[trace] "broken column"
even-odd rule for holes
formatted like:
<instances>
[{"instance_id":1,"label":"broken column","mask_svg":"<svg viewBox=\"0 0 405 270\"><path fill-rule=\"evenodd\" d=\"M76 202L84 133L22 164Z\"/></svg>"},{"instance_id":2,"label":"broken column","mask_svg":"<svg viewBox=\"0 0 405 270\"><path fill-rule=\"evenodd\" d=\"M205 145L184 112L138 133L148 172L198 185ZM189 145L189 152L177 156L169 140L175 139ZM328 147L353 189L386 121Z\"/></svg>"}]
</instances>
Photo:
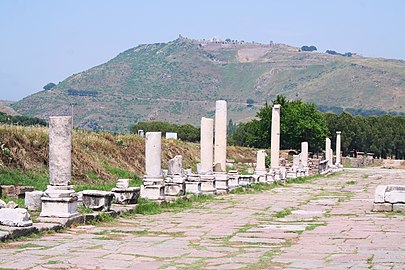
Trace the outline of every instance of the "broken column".
<instances>
[{"instance_id":1,"label":"broken column","mask_svg":"<svg viewBox=\"0 0 405 270\"><path fill-rule=\"evenodd\" d=\"M265 164L265 159L267 155L266 152L266 150L258 150L257 153L257 158L255 171L255 175L258 179L259 182L266 182L266 176L267 172Z\"/></svg>"},{"instance_id":2,"label":"broken column","mask_svg":"<svg viewBox=\"0 0 405 270\"><path fill-rule=\"evenodd\" d=\"M68 218L78 215L77 208L77 195L74 191L73 187L70 183L71 179L71 169L72 165L71 161L72 139L72 116L56 116L49 118L49 171L50 183L42 198L42 210L40 216L43 217L51 217Z\"/></svg>"},{"instance_id":3,"label":"broken column","mask_svg":"<svg viewBox=\"0 0 405 270\"><path fill-rule=\"evenodd\" d=\"M301 175L302 176L307 176L309 175L308 158L308 142L302 142L301 145L301 151L300 155L302 168Z\"/></svg>"},{"instance_id":4,"label":"broken column","mask_svg":"<svg viewBox=\"0 0 405 270\"><path fill-rule=\"evenodd\" d=\"M337 131L336 134L337 134L336 141L336 160L335 164L337 168L342 167L341 160L341 131Z\"/></svg>"},{"instance_id":5,"label":"broken column","mask_svg":"<svg viewBox=\"0 0 405 270\"><path fill-rule=\"evenodd\" d=\"M164 189L165 199L172 200L184 195L186 190L185 181L186 179L184 171L182 167L182 156L177 154L174 158L169 160L168 173L167 177L165 179L165 185Z\"/></svg>"},{"instance_id":6,"label":"broken column","mask_svg":"<svg viewBox=\"0 0 405 270\"><path fill-rule=\"evenodd\" d=\"M277 104L273 106L272 111L272 115L271 138L271 155L270 176L270 180L275 181L281 180L280 167L279 155L280 151L280 113L281 105Z\"/></svg>"},{"instance_id":7,"label":"broken column","mask_svg":"<svg viewBox=\"0 0 405 270\"><path fill-rule=\"evenodd\" d=\"M146 199L157 200L164 199L164 179L162 174L161 163L162 154L161 145L161 132L147 132L145 136L145 164L146 174L143 178L143 184L141 187L141 192L140 196Z\"/></svg>"},{"instance_id":8,"label":"broken column","mask_svg":"<svg viewBox=\"0 0 405 270\"><path fill-rule=\"evenodd\" d=\"M229 191L228 182L228 177L226 173L226 165L227 131L227 101L223 100L216 101L215 124L215 149L214 153L215 173L216 187L217 193L226 193Z\"/></svg>"}]
</instances>

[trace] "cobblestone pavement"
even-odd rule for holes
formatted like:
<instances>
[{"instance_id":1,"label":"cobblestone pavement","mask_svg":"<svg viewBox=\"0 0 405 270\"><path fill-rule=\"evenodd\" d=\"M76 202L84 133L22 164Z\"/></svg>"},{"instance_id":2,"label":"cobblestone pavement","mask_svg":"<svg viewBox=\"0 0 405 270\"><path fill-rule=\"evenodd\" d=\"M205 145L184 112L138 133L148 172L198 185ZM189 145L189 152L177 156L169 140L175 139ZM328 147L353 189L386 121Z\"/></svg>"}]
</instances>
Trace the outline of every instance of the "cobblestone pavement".
<instances>
[{"instance_id":1,"label":"cobblestone pavement","mask_svg":"<svg viewBox=\"0 0 405 270\"><path fill-rule=\"evenodd\" d=\"M351 169L336 175L314 180L310 183L292 184L256 194L237 194L221 196L212 201L200 204L180 212L171 212L154 215L141 215L95 226L81 226L69 229L61 233L49 234L36 239L23 240L0 244L0 268L37 269L211 269L394 269L405 269L405 215L397 213L371 213L375 187L379 184L405 184L405 170L363 169Z\"/></svg>"}]
</instances>

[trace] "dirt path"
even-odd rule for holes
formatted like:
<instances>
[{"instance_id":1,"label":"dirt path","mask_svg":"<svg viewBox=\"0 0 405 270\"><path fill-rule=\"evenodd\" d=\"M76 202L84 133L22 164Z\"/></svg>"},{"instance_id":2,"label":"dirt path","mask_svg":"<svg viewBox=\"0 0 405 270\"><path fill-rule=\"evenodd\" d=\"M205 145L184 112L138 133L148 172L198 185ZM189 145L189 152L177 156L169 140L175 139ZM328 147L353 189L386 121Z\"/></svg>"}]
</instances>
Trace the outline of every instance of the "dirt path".
<instances>
[{"instance_id":1,"label":"dirt path","mask_svg":"<svg viewBox=\"0 0 405 270\"><path fill-rule=\"evenodd\" d=\"M314 180L310 183L289 185L257 194L227 195L183 211L144 216L138 215L132 219L121 219L117 222L95 226L82 226L70 229L62 233L57 233L26 241L10 242L0 246L0 267L24 269L158 269L294 269L403 269L405 265L405 215L397 214L373 213L371 211L375 187L379 184L405 184L405 170L358 169L346 171L338 175Z\"/></svg>"}]
</instances>

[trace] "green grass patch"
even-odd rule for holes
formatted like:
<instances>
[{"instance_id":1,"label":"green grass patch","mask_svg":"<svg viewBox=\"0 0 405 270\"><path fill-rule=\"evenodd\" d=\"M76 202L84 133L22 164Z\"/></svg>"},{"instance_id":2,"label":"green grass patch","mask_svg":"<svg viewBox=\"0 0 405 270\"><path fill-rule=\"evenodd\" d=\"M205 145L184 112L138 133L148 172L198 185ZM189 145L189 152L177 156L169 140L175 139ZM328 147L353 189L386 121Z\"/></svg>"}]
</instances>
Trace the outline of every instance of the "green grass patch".
<instances>
[{"instance_id":1,"label":"green grass patch","mask_svg":"<svg viewBox=\"0 0 405 270\"><path fill-rule=\"evenodd\" d=\"M2 185L12 185L33 186L37 190L45 190L49 182L49 178L47 172L43 170L39 170L39 169L34 172L24 171L18 169L4 168L0 168L0 177Z\"/></svg>"},{"instance_id":2,"label":"green grass patch","mask_svg":"<svg viewBox=\"0 0 405 270\"><path fill-rule=\"evenodd\" d=\"M42 248L44 247L36 244L30 243L24 243L26 244L22 244L17 247L17 249L33 248Z\"/></svg>"},{"instance_id":3,"label":"green grass patch","mask_svg":"<svg viewBox=\"0 0 405 270\"><path fill-rule=\"evenodd\" d=\"M114 187L115 189L116 183L114 182L105 182L107 183L93 184L75 184L74 188L76 192L77 192L85 190L94 190L111 191Z\"/></svg>"},{"instance_id":4,"label":"green grass patch","mask_svg":"<svg viewBox=\"0 0 405 270\"><path fill-rule=\"evenodd\" d=\"M370 176L367 174L365 174L361 176L363 179L366 179Z\"/></svg>"},{"instance_id":5,"label":"green grass patch","mask_svg":"<svg viewBox=\"0 0 405 270\"><path fill-rule=\"evenodd\" d=\"M320 226L326 226L326 223L318 223L314 224L311 224L307 226L306 226L305 230L307 231L311 231Z\"/></svg>"},{"instance_id":6,"label":"green grass patch","mask_svg":"<svg viewBox=\"0 0 405 270\"><path fill-rule=\"evenodd\" d=\"M64 262L55 260L51 260L46 263L48 264L53 264L51 265L56 264L61 264Z\"/></svg>"},{"instance_id":7,"label":"green grass patch","mask_svg":"<svg viewBox=\"0 0 405 270\"><path fill-rule=\"evenodd\" d=\"M103 166L106 170L106 171L115 176L119 179L131 179L130 184L130 186L137 187L142 185L142 180L139 176L134 173L128 171L124 169L110 165L106 163L104 163Z\"/></svg>"},{"instance_id":8,"label":"green grass patch","mask_svg":"<svg viewBox=\"0 0 405 270\"><path fill-rule=\"evenodd\" d=\"M357 184L357 181L353 180L349 181L348 181L345 183L349 185L353 185Z\"/></svg>"},{"instance_id":9,"label":"green grass patch","mask_svg":"<svg viewBox=\"0 0 405 270\"><path fill-rule=\"evenodd\" d=\"M149 215L158 214L162 212L161 208L156 202L140 198L139 198L137 207L135 211L135 213L140 214L147 214Z\"/></svg>"},{"instance_id":10,"label":"green grass patch","mask_svg":"<svg viewBox=\"0 0 405 270\"><path fill-rule=\"evenodd\" d=\"M292 210L288 208L285 208L284 210L277 212L274 214L273 215L274 217L279 218L283 218L291 214L292 212Z\"/></svg>"},{"instance_id":11,"label":"green grass patch","mask_svg":"<svg viewBox=\"0 0 405 270\"><path fill-rule=\"evenodd\" d=\"M89 214L94 213L94 210L87 208L82 205L81 204L78 208L78 212L81 214Z\"/></svg>"}]
</instances>

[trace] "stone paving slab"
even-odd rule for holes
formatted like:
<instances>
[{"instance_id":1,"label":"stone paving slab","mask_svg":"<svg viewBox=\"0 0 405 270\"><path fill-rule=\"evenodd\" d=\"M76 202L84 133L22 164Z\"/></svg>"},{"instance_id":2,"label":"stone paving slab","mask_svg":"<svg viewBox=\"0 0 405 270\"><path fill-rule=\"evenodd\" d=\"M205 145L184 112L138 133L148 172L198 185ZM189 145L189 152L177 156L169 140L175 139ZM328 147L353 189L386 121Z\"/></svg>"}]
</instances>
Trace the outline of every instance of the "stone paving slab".
<instances>
[{"instance_id":1,"label":"stone paving slab","mask_svg":"<svg viewBox=\"0 0 405 270\"><path fill-rule=\"evenodd\" d=\"M302 184L293 184L256 194L234 194L223 196L180 212L169 212L156 215L136 215L132 218L123 218L113 223L102 223L95 226L77 226L61 233L47 234L37 239L22 240L0 244L0 268L23 269L369 269L405 269L405 215L397 213L379 213L371 212L375 187L382 184L405 184L405 170L358 169L347 170L340 174L321 178ZM277 218L276 213L287 210L287 216Z\"/></svg>"}]
</instances>

